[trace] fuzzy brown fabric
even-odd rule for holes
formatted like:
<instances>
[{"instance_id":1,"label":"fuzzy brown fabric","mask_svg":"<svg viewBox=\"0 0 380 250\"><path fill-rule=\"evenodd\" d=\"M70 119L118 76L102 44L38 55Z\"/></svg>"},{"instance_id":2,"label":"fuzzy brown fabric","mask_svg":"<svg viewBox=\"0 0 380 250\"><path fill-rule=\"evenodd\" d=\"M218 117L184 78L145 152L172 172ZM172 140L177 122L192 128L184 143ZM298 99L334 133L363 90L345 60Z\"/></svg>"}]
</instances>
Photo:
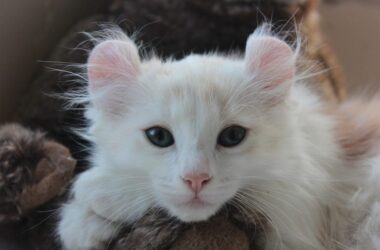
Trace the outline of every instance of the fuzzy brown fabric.
<instances>
[{"instance_id":1,"label":"fuzzy brown fabric","mask_svg":"<svg viewBox=\"0 0 380 250\"><path fill-rule=\"evenodd\" d=\"M223 210L206 222L194 223L188 224L169 217L162 211L158 211L149 212L142 218L122 232L119 235L112 243L110 249L118 250L125 249L165 249L178 250L185 249L189 250L210 249L226 250L231 249L257 249L255 235L262 229L256 228L254 220L237 211L234 207L229 206Z\"/></svg>"},{"instance_id":2,"label":"fuzzy brown fabric","mask_svg":"<svg viewBox=\"0 0 380 250\"><path fill-rule=\"evenodd\" d=\"M76 161L71 157L68 149L61 145L45 138L44 134L40 132L33 132L16 124L11 124L0 127L0 224L18 221L30 211L56 197L68 184L72 177Z\"/></svg>"},{"instance_id":3,"label":"fuzzy brown fabric","mask_svg":"<svg viewBox=\"0 0 380 250\"><path fill-rule=\"evenodd\" d=\"M315 60L318 64L317 69L324 72L312 78L315 87L327 101L336 102L344 98L345 92L345 83L335 56L326 44L320 31L317 8L318 0L207 0L136 0L132 1L116 0L105 14L83 20L68 33L54 51L49 61L67 62L77 64L85 63L88 53L84 50L67 50L82 43L82 47L88 50L92 48L92 44L84 42L87 38L77 32L84 31L93 31L99 29L96 23L109 21L119 23L121 28L128 31L140 30L137 40L154 49L162 56L173 56L179 58L191 51L200 53L216 49L225 52L235 49L243 50L247 36L265 20L270 20L278 30L281 26L286 30L290 29L295 22L298 26L306 41L303 52L307 60ZM261 229L255 225L265 225L245 216L229 206L208 222L187 224L174 220L162 212L151 212L132 225L125 225L117 236L110 242L109 249L257 249ZM27 96L21 99L20 108L13 119L37 128L42 128L60 142L69 147L76 159L82 160L85 156L82 151L86 142L74 134L68 132L67 128L79 126L84 123L82 109L66 110L62 108L65 101L46 95L46 93L63 93L78 86L66 83L70 80L64 73L58 73L46 68L31 85ZM5 175L11 177L12 196L6 192L0 193L2 202L7 205L0 208L7 220L19 220L24 214L21 200L25 200L27 204L35 205L47 200L46 197L38 199L27 191L25 183L38 182L38 176L46 174L37 165L38 152L28 159L28 168L8 167L4 168ZM26 217L28 228L33 227L28 233L28 238L34 247L43 250L60 249L54 241L52 234L56 221L51 214L28 213ZM76 73L78 69L63 65L55 65L51 67ZM38 137L31 136L29 141L36 141L40 145ZM51 209L49 202L43 207L47 210ZM310 66L306 63L300 67L306 68ZM34 202L26 200L29 195ZM22 194L28 194L22 199ZM12 163L11 166L20 166Z\"/></svg>"}]
</instances>

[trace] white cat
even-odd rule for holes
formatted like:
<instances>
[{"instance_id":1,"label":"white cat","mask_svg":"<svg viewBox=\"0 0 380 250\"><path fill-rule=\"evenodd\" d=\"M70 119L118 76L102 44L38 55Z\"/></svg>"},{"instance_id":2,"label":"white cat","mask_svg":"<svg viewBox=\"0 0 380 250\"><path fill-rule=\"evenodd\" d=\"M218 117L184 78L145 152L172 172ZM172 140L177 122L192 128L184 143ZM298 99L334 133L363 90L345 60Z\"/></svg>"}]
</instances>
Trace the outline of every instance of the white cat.
<instances>
[{"instance_id":1,"label":"white cat","mask_svg":"<svg viewBox=\"0 0 380 250\"><path fill-rule=\"evenodd\" d=\"M61 241L66 249L73 250L102 249L117 231L119 223L131 223L143 215L150 207L161 207L171 215L187 222L207 220L229 201L249 212L262 214L268 221L261 249L380 249L380 150L375 151L380 144L380 103L375 101L368 106L355 101L334 108L322 102L301 82L297 80L296 65L299 50L290 46L263 26L248 38L244 58L216 54L190 55L181 60L161 60L155 57L140 59L137 46L124 34L116 32L98 43L89 56L87 67L90 105L86 113L91 123L89 133L95 145L92 155L92 167L78 177L72 188L72 198L62 209L58 232Z\"/></svg>"}]
</instances>

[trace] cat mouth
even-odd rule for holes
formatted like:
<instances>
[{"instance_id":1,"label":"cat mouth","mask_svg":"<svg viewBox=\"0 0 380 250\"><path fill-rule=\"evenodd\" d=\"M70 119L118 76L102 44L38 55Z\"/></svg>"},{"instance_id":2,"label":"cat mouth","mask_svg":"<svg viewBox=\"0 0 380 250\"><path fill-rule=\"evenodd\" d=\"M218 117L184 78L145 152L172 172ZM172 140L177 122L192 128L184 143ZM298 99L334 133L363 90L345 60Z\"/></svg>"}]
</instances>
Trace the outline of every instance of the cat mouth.
<instances>
[{"instance_id":1,"label":"cat mouth","mask_svg":"<svg viewBox=\"0 0 380 250\"><path fill-rule=\"evenodd\" d=\"M208 204L208 203L204 201L197 197L194 198L187 203L188 206L193 207L202 207L210 204Z\"/></svg>"},{"instance_id":2,"label":"cat mouth","mask_svg":"<svg viewBox=\"0 0 380 250\"><path fill-rule=\"evenodd\" d=\"M180 206L196 209L199 208L203 208L211 205L211 204L203 200L197 196L195 196L190 200L184 203L180 204Z\"/></svg>"},{"instance_id":3,"label":"cat mouth","mask_svg":"<svg viewBox=\"0 0 380 250\"><path fill-rule=\"evenodd\" d=\"M178 218L182 221L187 222L191 222L202 221L206 220L211 216L216 213L219 207L218 204L212 203L206 199L202 197L198 197L193 195L193 196L183 200L179 202L172 203L172 205L168 207L171 214Z\"/></svg>"}]
</instances>

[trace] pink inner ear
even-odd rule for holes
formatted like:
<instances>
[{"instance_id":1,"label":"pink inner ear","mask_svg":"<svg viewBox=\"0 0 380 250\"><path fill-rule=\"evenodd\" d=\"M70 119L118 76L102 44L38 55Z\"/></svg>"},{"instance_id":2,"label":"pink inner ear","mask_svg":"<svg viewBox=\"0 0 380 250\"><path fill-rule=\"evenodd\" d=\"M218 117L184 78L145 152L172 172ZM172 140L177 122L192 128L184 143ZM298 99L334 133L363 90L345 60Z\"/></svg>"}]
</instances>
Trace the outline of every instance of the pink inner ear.
<instances>
[{"instance_id":1,"label":"pink inner ear","mask_svg":"<svg viewBox=\"0 0 380 250\"><path fill-rule=\"evenodd\" d=\"M292 79L294 75L295 70L294 55L292 49L284 42L274 37L250 37L247 42L246 55L247 69L249 73L256 76L257 80L264 79L268 79L268 85L263 86L266 89L273 88L280 84Z\"/></svg>"},{"instance_id":2,"label":"pink inner ear","mask_svg":"<svg viewBox=\"0 0 380 250\"><path fill-rule=\"evenodd\" d=\"M87 68L90 91L96 91L97 89L109 84L116 80L121 79L127 82L138 75L140 62L137 49L132 41L124 41L110 40L101 43L94 48L89 57L88 62L88 70Z\"/></svg>"},{"instance_id":3,"label":"pink inner ear","mask_svg":"<svg viewBox=\"0 0 380 250\"><path fill-rule=\"evenodd\" d=\"M112 56L107 57L103 55L99 55L96 57L95 55L92 59L91 57L90 60L92 65L88 70L89 80L92 82L96 81L100 79L110 79L110 80L117 77L117 76L114 71L110 69L114 69L118 67L122 63L120 59L116 57Z\"/></svg>"}]
</instances>

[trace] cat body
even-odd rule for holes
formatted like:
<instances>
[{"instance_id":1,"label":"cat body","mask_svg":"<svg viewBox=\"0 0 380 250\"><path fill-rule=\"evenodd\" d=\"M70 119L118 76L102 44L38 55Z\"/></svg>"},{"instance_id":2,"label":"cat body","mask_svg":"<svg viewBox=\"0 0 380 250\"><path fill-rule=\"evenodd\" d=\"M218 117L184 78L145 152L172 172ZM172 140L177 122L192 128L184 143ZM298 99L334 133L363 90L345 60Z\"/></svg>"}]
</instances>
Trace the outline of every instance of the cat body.
<instances>
[{"instance_id":1,"label":"cat body","mask_svg":"<svg viewBox=\"0 0 380 250\"><path fill-rule=\"evenodd\" d=\"M375 100L372 104L349 103L336 107L325 104L297 78L296 64L299 48L293 49L264 26L248 37L244 58L214 54L188 56L181 60L161 60L155 57L144 60L140 58L136 45L125 34L108 35L91 52L87 63L89 107L86 114L90 122L89 135L95 146L92 155L92 167L79 176L72 187L72 199L62 207L58 236L66 249L80 250L102 248L117 232L121 223L132 223L153 207L163 209L170 215L186 222L207 220L229 201L243 212L266 218L261 239L262 249L380 249L380 158L380 136L380 121L374 114L379 113L380 107ZM353 109L358 116L350 116Z\"/></svg>"}]
</instances>

